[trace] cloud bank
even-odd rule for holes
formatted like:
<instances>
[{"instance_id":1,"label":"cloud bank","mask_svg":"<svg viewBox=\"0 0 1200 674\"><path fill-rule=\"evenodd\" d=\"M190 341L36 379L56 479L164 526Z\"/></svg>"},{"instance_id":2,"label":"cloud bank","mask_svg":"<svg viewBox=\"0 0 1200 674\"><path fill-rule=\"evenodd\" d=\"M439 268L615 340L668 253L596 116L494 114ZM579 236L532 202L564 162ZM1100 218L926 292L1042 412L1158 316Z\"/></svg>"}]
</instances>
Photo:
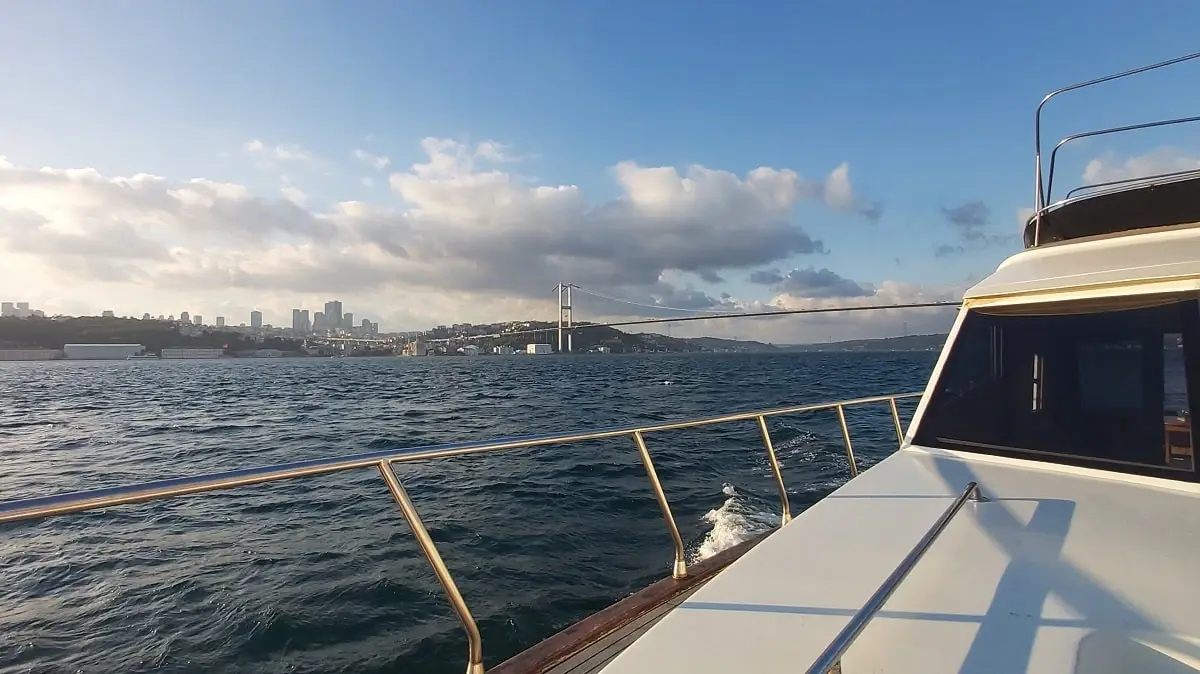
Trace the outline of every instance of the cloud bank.
<instances>
[{"instance_id":1,"label":"cloud bank","mask_svg":"<svg viewBox=\"0 0 1200 674\"><path fill-rule=\"evenodd\" d=\"M205 179L174 182L155 175L109 176L92 169L26 168L0 159L0 237L9 271L40 280L45 301L68 307L85 300L132 313L168 311L151 303L218 303L218 308L194 307L207 313L266 304L283 314L299 303L336 295L360 304L358 311L418 325L392 325L409 329L454 319L480 321L544 316L553 284L566 280L649 306L728 310L838 299L873 300L916 291L895 284L865 285L811 264L787 272L752 270L827 251L824 243L797 222L793 212L802 201L861 216L864 223L880 219L881 206L857 195L846 163L819 180L803 179L795 170L760 167L741 175L697 165L681 169L622 161L610 169L618 196L600 203L590 202L576 185L545 185L502 168L523 160L504 144L428 138L421 143L426 159L386 176L399 207L344 200L320 209L312 206L310 196L284 177L281 198L262 198L241 185ZM250 158L275 165L324 163L301 145L251 140L241 148ZM717 285L749 273L753 284L770 286L774 297L740 300L727 292L713 296L693 286L698 282ZM371 170L384 171L392 162L362 149L348 153ZM610 315L659 314L627 305L607 307Z\"/></svg>"}]
</instances>

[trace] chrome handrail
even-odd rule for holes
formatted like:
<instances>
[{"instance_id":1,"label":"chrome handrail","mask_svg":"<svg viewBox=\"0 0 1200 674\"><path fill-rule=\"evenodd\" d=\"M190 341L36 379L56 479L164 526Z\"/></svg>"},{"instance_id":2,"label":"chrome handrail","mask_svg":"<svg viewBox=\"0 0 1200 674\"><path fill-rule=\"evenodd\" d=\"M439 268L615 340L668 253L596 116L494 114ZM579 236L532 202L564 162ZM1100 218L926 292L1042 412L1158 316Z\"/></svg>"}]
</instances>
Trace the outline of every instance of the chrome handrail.
<instances>
[{"instance_id":1,"label":"chrome handrail","mask_svg":"<svg viewBox=\"0 0 1200 674\"><path fill-rule=\"evenodd\" d=\"M1124 178L1118 180L1087 184L1078 186L1068 191L1063 199L1050 205L1046 209L1052 209L1071 202L1076 194L1102 188L1118 187L1120 189L1100 191L1086 196L1097 196L1127 189L1135 183L1160 181L1155 184L1167 184L1178 181L1174 179L1186 180L1197 176L1200 172L1200 168L1182 170L1152 174L1131 178Z\"/></svg>"},{"instance_id":2,"label":"chrome handrail","mask_svg":"<svg viewBox=\"0 0 1200 674\"><path fill-rule=\"evenodd\" d=\"M1191 116L1187 117L1162 120L1078 133L1064 137L1054 147L1051 153L1048 176L1046 183L1046 198L1049 199L1052 195L1054 174L1056 166L1057 152L1066 145L1077 140L1117 133L1191 123L1200 121L1200 116Z\"/></svg>"},{"instance_id":3,"label":"chrome handrail","mask_svg":"<svg viewBox=\"0 0 1200 674\"><path fill-rule=\"evenodd\" d=\"M1044 190L1042 165L1041 122L1042 110L1051 99L1064 93L1170 66L1180 63L1200 58L1200 51L1190 54L1098 78L1066 86L1051 92L1044 97L1036 108L1034 129L1035 139L1035 198L1033 218L1035 222L1033 245L1037 247L1040 243L1041 220L1044 214L1048 196Z\"/></svg>"},{"instance_id":4,"label":"chrome handrail","mask_svg":"<svg viewBox=\"0 0 1200 674\"><path fill-rule=\"evenodd\" d=\"M889 576L807 670L805 674L827 674L832 671L840 673L840 659L850 647L936 540L967 501L982 502L987 500L980 494L977 482L970 482L964 490L944 512Z\"/></svg>"},{"instance_id":5,"label":"chrome handrail","mask_svg":"<svg viewBox=\"0 0 1200 674\"><path fill-rule=\"evenodd\" d=\"M377 468L413 532L415 538L439 580L468 636L468 674L483 674L481 638L478 627L417 510L394 471L392 464L478 454L497 451L572 443L626 436L634 441L672 538L674 553L672 576L677 579L688 576L683 542L644 438L644 434L750 420L757 422L780 497L783 527L791 520L790 502L765 419L772 417L833 409L837 412L852 476L859 474L845 417L844 407L888 402L899 445L903 445L904 438L896 401L923 395L916 392L745 412L649 425L564 434L532 436L489 441L451 443L295 462L147 482L138 484L0 502L0 524L38 519L290 479L323 475L361 468Z\"/></svg>"}]
</instances>

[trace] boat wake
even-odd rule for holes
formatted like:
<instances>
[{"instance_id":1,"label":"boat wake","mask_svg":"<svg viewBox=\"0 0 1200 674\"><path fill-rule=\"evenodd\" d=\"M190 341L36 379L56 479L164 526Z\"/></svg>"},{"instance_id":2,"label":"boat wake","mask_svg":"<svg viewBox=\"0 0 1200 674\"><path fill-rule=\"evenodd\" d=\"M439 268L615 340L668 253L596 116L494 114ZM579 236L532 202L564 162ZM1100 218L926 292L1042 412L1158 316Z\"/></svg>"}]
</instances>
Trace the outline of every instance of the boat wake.
<instances>
[{"instance_id":1,"label":"boat wake","mask_svg":"<svg viewBox=\"0 0 1200 674\"><path fill-rule=\"evenodd\" d=\"M741 494L732 484L724 483L722 491L727 498L719 508L711 510L701 518L713 526L704 536L699 545L692 553L690 563L696 563L743 542L759 534L767 531L778 524L778 516L768 511L756 509L745 495Z\"/></svg>"}]
</instances>

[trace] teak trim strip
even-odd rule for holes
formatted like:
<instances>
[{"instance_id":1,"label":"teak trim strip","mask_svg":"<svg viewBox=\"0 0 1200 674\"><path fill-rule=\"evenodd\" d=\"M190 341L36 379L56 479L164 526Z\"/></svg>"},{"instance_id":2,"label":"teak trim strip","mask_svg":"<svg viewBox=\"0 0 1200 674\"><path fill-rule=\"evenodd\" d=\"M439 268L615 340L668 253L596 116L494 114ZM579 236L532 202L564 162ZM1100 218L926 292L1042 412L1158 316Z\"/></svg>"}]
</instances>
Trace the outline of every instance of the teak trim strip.
<instances>
[{"instance_id":1,"label":"teak trim strip","mask_svg":"<svg viewBox=\"0 0 1200 674\"><path fill-rule=\"evenodd\" d=\"M626 598L568 627L488 670L492 674L535 674L545 672L633 622L638 618L685 592L705 583L764 539L778 529L774 529L719 553L688 568L688 575L682 579L665 578Z\"/></svg>"}]
</instances>

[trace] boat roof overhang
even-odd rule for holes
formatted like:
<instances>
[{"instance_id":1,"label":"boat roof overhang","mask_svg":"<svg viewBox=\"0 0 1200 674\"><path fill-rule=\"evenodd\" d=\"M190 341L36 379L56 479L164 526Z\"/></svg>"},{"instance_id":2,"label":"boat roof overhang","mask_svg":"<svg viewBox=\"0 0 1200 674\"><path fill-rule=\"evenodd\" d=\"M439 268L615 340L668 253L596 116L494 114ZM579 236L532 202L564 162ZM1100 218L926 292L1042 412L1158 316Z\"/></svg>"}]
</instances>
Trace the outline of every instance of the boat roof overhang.
<instances>
[{"instance_id":1,"label":"boat roof overhang","mask_svg":"<svg viewBox=\"0 0 1200 674\"><path fill-rule=\"evenodd\" d=\"M964 296L964 306L977 306L1033 303L1134 295L1173 295L1190 292L1200 292L1200 223L1159 228L1133 233L1112 234L1030 248L1005 260L995 272L968 290Z\"/></svg>"}]
</instances>

